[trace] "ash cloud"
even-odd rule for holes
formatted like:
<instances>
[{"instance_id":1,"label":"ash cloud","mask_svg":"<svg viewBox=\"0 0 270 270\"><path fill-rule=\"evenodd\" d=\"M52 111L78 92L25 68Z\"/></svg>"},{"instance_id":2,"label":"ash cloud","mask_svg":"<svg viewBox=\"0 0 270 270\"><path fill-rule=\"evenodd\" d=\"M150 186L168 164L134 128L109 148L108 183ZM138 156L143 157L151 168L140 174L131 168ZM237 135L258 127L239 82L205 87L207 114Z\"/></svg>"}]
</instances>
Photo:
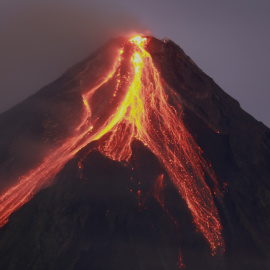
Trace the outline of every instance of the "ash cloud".
<instances>
[{"instance_id":1,"label":"ash cloud","mask_svg":"<svg viewBox=\"0 0 270 270\"><path fill-rule=\"evenodd\" d=\"M0 112L7 110L52 81L56 79L68 68L89 55L92 51L112 37L128 34L135 32L146 33L146 29L141 24L138 20L121 7L115 5L101 4L100 1L66 1L60 0L50 1L29 1L12 0L6 3L0 2L0 14L2 22L0 25L1 45L0 54Z\"/></svg>"}]
</instances>

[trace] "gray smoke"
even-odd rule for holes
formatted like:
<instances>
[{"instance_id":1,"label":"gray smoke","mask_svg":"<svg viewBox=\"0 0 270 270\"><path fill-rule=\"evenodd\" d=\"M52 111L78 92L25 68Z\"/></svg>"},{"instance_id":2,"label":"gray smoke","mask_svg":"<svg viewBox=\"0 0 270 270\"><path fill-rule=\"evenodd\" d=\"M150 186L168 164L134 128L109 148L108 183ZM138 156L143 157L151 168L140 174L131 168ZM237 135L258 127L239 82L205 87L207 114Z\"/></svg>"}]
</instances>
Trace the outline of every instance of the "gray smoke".
<instances>
[{"instance_id":1,"label":"gray smoke","mask_svg":"<svg viewBox=\"0 0 270 270\"><path fill-rule=\"evenodd\" d=\"M76 1L50 0L45 1L17 0L11 0L9 1L0 1L0 16L1 20L0 29L1 42L0 53L0 112L4 111L13 106L57 78L68 68L77 62L89 55L92 51L111 37L118 36L135 32L145 33L145 29L136 18L132 17L128 12L123 12L124 8L121 6L121 13L118 12L119 8L117 5L106 6L102 5L102 1L88 1L80 0Z\"/></svg>"}]
</instances>

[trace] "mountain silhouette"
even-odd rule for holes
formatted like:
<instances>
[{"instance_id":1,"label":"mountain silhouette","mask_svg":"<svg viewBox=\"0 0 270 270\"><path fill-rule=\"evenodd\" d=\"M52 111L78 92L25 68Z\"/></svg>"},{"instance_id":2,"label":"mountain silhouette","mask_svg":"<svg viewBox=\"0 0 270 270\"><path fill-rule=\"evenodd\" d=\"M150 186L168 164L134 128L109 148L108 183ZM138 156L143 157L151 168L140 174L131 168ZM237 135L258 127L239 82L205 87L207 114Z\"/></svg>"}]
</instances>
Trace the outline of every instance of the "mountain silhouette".
<instances>
[{"instance_id":1,"label":"mountain silhouette","mask_svg":"<svg viewBox=\"0 0 270 270\"><path fill-rule=\"evenodd\" d=\"M239 103L228 95L189 58L179 46L169 40L159 40L153 37L136 36L132 38L118 38L110 41L87 58L70 69L54 82L0 116L0 226L0 269L180 269L270 269L270 129L241 109Z\"/></svg>"}]
</instances>

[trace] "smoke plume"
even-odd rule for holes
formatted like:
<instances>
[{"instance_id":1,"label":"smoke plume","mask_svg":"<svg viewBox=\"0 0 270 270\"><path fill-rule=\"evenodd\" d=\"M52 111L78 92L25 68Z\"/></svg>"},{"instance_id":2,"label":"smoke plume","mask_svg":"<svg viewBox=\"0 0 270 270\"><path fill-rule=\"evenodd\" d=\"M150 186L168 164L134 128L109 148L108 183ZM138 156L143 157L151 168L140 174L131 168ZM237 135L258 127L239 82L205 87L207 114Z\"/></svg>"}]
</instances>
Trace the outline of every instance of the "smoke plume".
<instances>
[{"instance_id":1,"label":"smoke plume","mask_svg":"<svg viewBox=\"0 0 270 270\"><path fill-rule=\"evenodd\" d=\"M87 56L97 47L111 37L135 32L145 33L145 28L141 25L139 21L121 7L121 13L118 12L119 7L115 5L108 6L96 1L67 1L60 0L48 1L26 1L12 0L7 3L1 3L0 14L2 21L0 25L1 44L0 57L0 113L21 101L58 77L69 67Z\"/></svg>"}]
</instances>

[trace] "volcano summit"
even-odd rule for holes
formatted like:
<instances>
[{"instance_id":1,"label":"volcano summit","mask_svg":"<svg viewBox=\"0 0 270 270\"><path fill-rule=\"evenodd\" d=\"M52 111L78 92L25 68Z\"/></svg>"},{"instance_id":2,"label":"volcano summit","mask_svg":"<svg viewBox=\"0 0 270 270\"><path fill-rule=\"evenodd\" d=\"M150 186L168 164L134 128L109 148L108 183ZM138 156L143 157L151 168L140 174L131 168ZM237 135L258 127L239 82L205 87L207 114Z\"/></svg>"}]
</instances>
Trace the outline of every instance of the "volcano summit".
<instances>
[{"instance_id":1,"label":"volcano summit","mask_svg":"<svg viewBox=\"0 0 270 270\"><path fill-rule=\"evenodd\" d=\"M0 126L3 131L0 135L0 171L2 192L0 198L0 236L1 266L6 269L175 269L182 267L189 269L259 269L269 268L270 236L269 170L270 154L270 130L242 110L237 102L230 97L194 64L177 45L167 40L161 41L151 37L136 36L132 38L121 38L110 41L87 59L72 68L56 81L12 109L0 115Z\"/></svg>"}]
</instances>

